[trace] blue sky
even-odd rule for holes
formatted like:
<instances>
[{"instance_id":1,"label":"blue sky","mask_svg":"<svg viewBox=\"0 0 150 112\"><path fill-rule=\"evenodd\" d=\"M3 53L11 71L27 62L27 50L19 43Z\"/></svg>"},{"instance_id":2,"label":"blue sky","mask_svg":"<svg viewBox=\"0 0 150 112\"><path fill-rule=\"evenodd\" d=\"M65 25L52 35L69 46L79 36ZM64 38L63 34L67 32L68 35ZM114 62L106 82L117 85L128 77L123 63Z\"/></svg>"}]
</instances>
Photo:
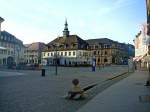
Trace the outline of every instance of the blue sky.
<instances>
[{"instance_id":1,"label":"blue sky","mask_svg":"<svg viewBox=\"0 0 150 112\"><path fill-rule=\"evenodd\" d=\"M116 41L128 43L132 43L133 45L133 40L135 36L140 30L142 24L146 22L146 11L145 0L0 0L0 16L6 20L2 24L2 30L5 30L11 33L24 42L25 44L35 42L43 42L47 43L59 36L62 36L62 32L64 28L65 17L67 18L70 34L76 34L83 39L104 38L109 38Z\"/></svg>"}]
</instances>

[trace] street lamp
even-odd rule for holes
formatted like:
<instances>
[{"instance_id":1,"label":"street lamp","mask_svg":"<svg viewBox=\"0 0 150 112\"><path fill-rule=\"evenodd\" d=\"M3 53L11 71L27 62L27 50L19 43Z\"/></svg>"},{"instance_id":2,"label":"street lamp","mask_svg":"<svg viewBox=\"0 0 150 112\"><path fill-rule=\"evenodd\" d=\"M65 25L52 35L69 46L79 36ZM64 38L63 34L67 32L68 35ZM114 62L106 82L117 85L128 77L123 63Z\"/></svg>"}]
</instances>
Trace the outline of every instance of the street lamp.
<instances>
[{"instance_id":1,"label":"street lamp","mask_svg":"<svg viewBox=\"0 0 150 112\"><path fill-rule=\"evenodd\" d=\"M17 48L17 52L18 56L17 59L19 65L19 50L21 49Z\"/></svg>"},{"instance_id":2,"label":"street lamp","mask_svg":"<svg viewBox=\"0 0 150 112\"><path fill-rule=\"evenodd\" d=\"M15 58L16 58L16 65L18 68L19 62L19 53L20 49L17 45L16 48L17 53L15 54L17 54Z\"/></svg>"},{"instance_id":3,"label":"street lamp","mask_svg":"<svg viewBox=\"0 0 150 112\"><path fill-rule=\"evenodd\" d=\"M55 49L55 56L54 54L55 58L55 75L59 74L58 73L58 61L57 52L59 44L60 43L57 43L53 44L53 45Z\"/></svg>"}]
</instances>

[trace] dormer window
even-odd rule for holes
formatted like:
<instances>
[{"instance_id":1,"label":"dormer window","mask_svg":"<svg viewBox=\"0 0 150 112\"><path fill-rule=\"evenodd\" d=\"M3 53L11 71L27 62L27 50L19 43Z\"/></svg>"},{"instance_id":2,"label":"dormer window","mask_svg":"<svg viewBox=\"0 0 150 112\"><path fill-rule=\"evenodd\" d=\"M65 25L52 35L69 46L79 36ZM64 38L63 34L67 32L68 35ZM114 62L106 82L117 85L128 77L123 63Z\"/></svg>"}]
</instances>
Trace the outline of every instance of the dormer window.
<instances>
[{"instance_id":1,"label":"dormer window","mask_svg":"<svg viewBox=\"0 0 150 112\"><path fill-rule=\"evenodd\" d=\"M49 49L52 47L48 46L48 50Z\"/></svg>"},{"instance_id":2,"label":"dormer window","mask_svg":"<svg viewBox=\"0 0 150 112\"><path fill-rule=\"evenodd\" d=\"M73 48L77 47L76 46L76 44L73 44Z\"/></svg>"}]
</instances>

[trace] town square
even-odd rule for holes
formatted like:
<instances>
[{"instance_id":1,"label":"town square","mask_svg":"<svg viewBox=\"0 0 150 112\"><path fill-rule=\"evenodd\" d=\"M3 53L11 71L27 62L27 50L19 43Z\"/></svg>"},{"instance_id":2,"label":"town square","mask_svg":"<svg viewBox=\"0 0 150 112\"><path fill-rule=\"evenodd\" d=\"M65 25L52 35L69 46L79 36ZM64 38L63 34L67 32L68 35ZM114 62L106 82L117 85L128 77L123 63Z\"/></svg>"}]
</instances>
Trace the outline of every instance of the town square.
<instances>
[{"instance_id":1,"label":"town square","mask_svg":"<svg viewBox=\"0 0 150 112\"><path fill-rule=\"evenodd\" d=\"M138 0L134 1L128 0L117 0L103 1L105 0L82 1L78 0L74 1L66 0L57 1L45 0L46 1L38 0L28 0L24 1L14 0L0 0L0 82L0 112L150 112L150 0Z\"/></svg>"}]
</instances>

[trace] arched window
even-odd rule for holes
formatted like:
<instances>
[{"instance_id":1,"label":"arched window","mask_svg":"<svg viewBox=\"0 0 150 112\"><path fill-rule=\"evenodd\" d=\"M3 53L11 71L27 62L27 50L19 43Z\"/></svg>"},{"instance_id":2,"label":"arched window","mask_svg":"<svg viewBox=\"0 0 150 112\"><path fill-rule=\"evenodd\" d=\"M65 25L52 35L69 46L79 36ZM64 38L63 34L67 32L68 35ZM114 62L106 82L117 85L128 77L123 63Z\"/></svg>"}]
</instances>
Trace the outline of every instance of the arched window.
<instances>
[{"instance_id":1,"label":"arched window","mask_svg":"<svg viewBox=\"0 0 150 112\"><path fill-rule=\"evenodd\" d=\"M94 51L94 55L96 55L96 51Z\"/></svg>"}]
</instances>

